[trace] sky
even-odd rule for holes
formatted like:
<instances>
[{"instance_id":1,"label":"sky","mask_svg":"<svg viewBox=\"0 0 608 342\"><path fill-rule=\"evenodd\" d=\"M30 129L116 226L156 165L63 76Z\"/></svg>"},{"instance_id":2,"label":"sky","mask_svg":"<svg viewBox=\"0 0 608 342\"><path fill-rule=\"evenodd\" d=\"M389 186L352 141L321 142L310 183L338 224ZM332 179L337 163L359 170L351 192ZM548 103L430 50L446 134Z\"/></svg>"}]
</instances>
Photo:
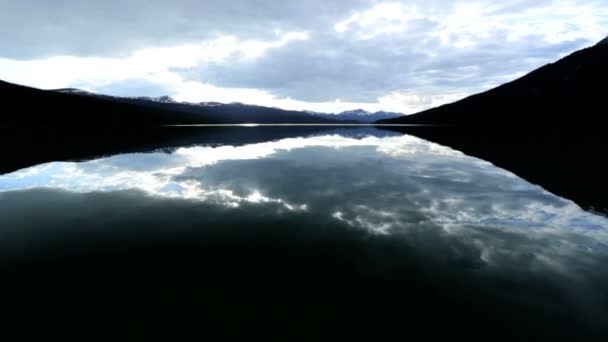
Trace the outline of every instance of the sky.
<instances>
[{"instance_id":1,"label":"sky","mask_svg":"<svg viewBox=\"0 0 608 342\"><path fill-rule=\"evenodd\" d=\"M179 101L198 102L238 102L290 109L335 112L354 109L394 111L409 114L454 101L512 80L579 49L593 45L608 35L608 0L461 0L411 0L393 1L371 0L171 0L0 0L0 80L47 89L71 87L118 96L170 96Z\"/></svg>"}]
</instances>

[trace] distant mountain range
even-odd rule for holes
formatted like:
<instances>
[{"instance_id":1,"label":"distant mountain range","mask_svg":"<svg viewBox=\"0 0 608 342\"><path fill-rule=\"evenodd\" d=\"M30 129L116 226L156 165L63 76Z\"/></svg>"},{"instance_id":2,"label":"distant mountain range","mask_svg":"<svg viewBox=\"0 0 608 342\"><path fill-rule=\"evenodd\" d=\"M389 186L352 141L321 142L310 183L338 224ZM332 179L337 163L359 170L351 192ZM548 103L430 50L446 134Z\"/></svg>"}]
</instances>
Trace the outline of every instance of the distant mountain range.
<instances>
[{"instance_id":1,"label":"distant mountain range","mask_svg":"<svg viewBox=\"0 0 608 342\"><path fill-rule=\"evenodd\" d=\"M239 124L248 123L271 124L326 124L371 122L374 117L349 121L341 115L330 115L288 110L236 103L225 104L214 102L192 103L178 102L167 96L155 98L151 97L118 97L93 93L73 88L50 90L41 90L0 81L0 103L6 108L10 108L4 115L0 116L0 125L79 126L92 127L96 125L115 126L138 126L186 124Z\"/></svg>"},{"instance_id":2,"label":"distant mountain range","mask_svg":"<svg viewBox=\"0 0 608 342\"><path fill-rule=\"evenodd\" d=\"M309 113L321 117L334 120L367 123L373 123L380 120L391 119L398 118L404 116L404 114L392 112L385 112L383 111L373 112L364 111L366 110L357 109L343 112L336 114L328 114L324 113L308 112Z\"/></svg>"},{"instance_id":3,"label":"distant mountain range","mask_svg":"<svg viewBox=\"0 0 608 342\"><path fill-rule=\"evenodd\" d=\"M242 108L268 108L268 110L280 110L282 109L247 105L240 103L234 103L226 104L215 102L202 102L198 103L178 102L169 96L153 97L117 97L105 95L101 95L78 89L72 88L55 89L54 91L62 93L103 97L111 98L117 100L135 100L148 101L157 103L183 105L206 107L223 107L228 108L236 105ZM298 112L312 115L315 117L335 121L354 123L372 123L379 120L397 118L404 115L399 113L379 111L374 113L359 109L334 114L310 111ZM288 115L295 111L285 111Z\"/></svg>"},{"instance_id":4,"label":"distant mountain range","mask_svg":"<svg viewBox=\"0 0 608 342\"><path fill-rule=\"evenodd\" d=\"M174 104L180 103L167 95L158 97L150 97L146 96L134 97L123 97L100 94L95 93L75 88L61 88L59 89L55 89L50 91L68 94L81 95L91 96L121 100L126 99L147 101L159 103Z\"/></svg>"},{"instance_id":5,"label":"distant mountain range","mask_svg":"<svg viewBox=\"0 0 608 342\"><path fill-rule=\"evenodd\" d=\"M319 117L303 112L234 103L227 104L209 103L186 103L178 102L166 96L156 98L148 97L120 97L98 94L71 88L48 91L25 87L2 82L0 86L0 100L11 105L10 108L20 108L20 113L0 117L0 124L37 123L47 125L59 124L76 125L84 124L90 126L95 124L144 126L149 125L194 124L231 124L258 123L263 124L280 123L337 123L337 121Z\"/></svg>"}]
</instances>

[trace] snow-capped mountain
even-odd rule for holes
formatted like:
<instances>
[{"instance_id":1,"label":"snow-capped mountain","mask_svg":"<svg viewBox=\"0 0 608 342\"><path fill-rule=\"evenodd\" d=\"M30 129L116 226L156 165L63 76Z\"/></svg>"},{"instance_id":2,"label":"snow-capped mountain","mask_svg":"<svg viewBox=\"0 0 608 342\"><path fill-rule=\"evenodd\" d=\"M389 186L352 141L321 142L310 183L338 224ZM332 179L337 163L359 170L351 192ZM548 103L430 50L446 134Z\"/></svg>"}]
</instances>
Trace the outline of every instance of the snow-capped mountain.
<instances>
[{"instance_id":1,"label":"snow-capped mountain","mask_svg":"<svg viewBox=\"0 0 608 342\"><path fill-rule=\"evenodd\" d=\"M357 109L334 114L319 113L313 112L308 112L308 113L330 119L341 121L347 121L365 123L371 123L380 120L397 118L405 115L400 113L379 111L374 113L366 111L361 109Z\"/></svg>"},{"instance_id":2,"label":"snow-capped mountain","mask_svg":"<svg viewBox=\"0 0 608 342\"><path fill-rule=\"evenodd\" d=\"M48 92L50 96L59 93L71 96L70 100L65 96L57 97L58 101L74 102L78 104L98 103L98 107L104 105L118 108L113 111L117 117L116 121L124 123L128 122L162 124L241 124L248 123L271 124L325 124L340 123L334 118L329 118L312 115L302 111L287 110L276 108L245 104L237 102L230 103L204 102L199 103L179 102L169 96L153 97L123 97L99 94L72 88L64 88ZM118 115L120 111L128 113L128 115ZM77 119L69 117L73 121ZM139 117L140 113L144 117ZM108 116L106 121L110 121Z\"/></svg>"},{"instance_id":3,"label":"snow-capped mountain","mask_svg":"<svg viewBox=\"0 0 608 342\"><path fill-rule=\"evenodd\" d=\"M202 102L198 103L178 102L169 96L151 97L144 96L134 97L121 97L98 94L87 91L74 88L55 89L56 92L79 95L92 96L122 100L132 100L150 102L161 104L170 104L187 106L192 107L201 107L232 108L245 107L250 109L257 108L255 110L268 109L283 111L281 108L271 108L256 106L235 102L228 104L216 102ZM382 111L376 112L369 112L361 109L357 109L334 114L311 111L303 111L298 113L311 115L326 120L354 123L372 123L381 120L397 118L404 115L400 113ZM284 111L294 113L297 111Z\"/></svg>"},{"instance_id":4,"label":"snow-capped mountain","mask_svg":"<svg viewBox=\"0 0 608 342\"><path fill-rule=\"evenodd\" d=\"M197 104L201 106L215 107L224 105L223 103L215 102L201 102Z\"/></svg>"},{"instance_id":5,"label":"snow-capped mountain","mask_svg":"<svg viewBox=\"0 0 608 342\"><path fill-rule=\"evenodd\" d=\"M99 94L84 90L75 88L64 88L60 89L55 89L54 91L62 93L79 95L94 96L100 96L108 98L114 98L119 99L123 98L128 99L148 101L159 103L164 103L173 104L180 103L169 96L151 97L146 96L128 97L113 96L111 95Z\"/></svg>"},{"instance_id":6,"label":"snow-capped mountain","mask_svg":"<svg viewBox=\"0 0 608 342\"><path fill-rule=\"evenodd\" d=\"M67 94L73 94L82 95L95 96L96 94L91 92L79 89L73 88L63 88L61 89L55 89L54 91Z\"/></svg>"}]
</instances>

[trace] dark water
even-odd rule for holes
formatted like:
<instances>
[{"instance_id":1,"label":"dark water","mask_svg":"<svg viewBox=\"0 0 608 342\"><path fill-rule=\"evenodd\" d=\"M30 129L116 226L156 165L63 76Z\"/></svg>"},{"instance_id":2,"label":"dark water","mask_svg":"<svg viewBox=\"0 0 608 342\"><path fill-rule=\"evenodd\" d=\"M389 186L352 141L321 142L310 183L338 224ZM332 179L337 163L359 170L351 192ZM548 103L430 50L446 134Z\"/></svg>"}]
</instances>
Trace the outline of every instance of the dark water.
<instances>
[{"instance_id":1,"label":"dark water","mask_svg":"<svg viewBox=\"0 0 608 342\"><path fill-rule=\"evenodd\" d=\"M357 326L399 330L404 335L468 335L511 337L604 337L608 326L608 219L584 211L571 201L556 196L504 170L451 149L410 136L367 129L338 129L327 133L235 146L217 144L185 147L151 153L122 154L84 162L51 162L0 176L0 260L2 283L10 300L21 305L55 305L85 308L108 306L118 312L186 306L231 324L273 321L307 330L325 326Z\"/></svg>"}]
</instances>

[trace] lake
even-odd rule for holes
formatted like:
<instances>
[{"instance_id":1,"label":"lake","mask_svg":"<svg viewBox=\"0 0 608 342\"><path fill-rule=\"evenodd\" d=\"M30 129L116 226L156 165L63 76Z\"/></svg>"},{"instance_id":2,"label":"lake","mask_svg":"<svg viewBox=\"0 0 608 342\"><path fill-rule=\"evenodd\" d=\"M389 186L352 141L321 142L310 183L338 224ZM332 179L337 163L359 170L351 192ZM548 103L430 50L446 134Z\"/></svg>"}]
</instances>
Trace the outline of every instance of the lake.
<instances>
[{"instance_id":1,"label":"lake","mask_svg":"<svg viewBox=\"0 0 608 342\"><path fill-rule=\"evenodd\" d=\"M398 324L404 334L477 334L483 336L595 337L608 333L608 219L581 209L576 205L485 161L415 137L368 127L332 129L240 143L218 141L174 146L144 153L123 153L77 162L49 162L0 176L0 266L3 288L12 292L11 301L86 306L117 302L139 308L184 304L220 317L258 319L261 312L272 312L276 320L310 315L310 321L296 321L309 327L339 320L369 324Z\"/></svg>"}]
</instances>

